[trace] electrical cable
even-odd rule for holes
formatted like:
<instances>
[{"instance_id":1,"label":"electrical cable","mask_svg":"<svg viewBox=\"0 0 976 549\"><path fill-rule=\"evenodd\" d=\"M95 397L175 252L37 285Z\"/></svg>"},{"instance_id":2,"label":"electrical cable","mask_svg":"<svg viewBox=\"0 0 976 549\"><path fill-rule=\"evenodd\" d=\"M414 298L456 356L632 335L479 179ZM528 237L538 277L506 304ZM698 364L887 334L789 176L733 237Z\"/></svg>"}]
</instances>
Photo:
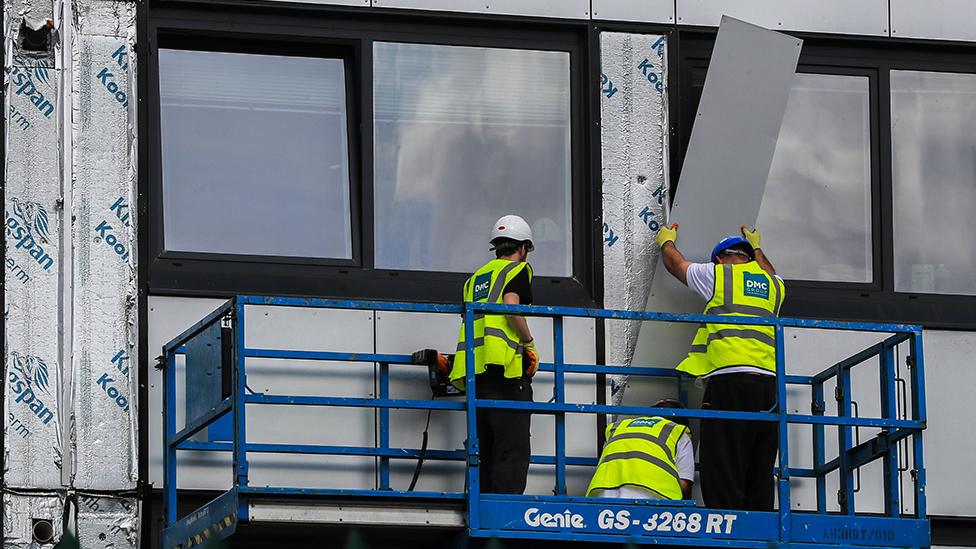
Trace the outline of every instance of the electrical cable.
<instances>
[{"instance_id":1,"label":"electrical cable","mask_svg":"<svg viewBox=\"0 0 976 549\"><path fill-rule=\"evenodd\" d=\"M431 421L432 409L428 409L426 424L423 434L421 447L417 463L411 482L407 491L412 493L418 481L426 455L428 445L430 421Z\"/></svg>"}]
</instances>

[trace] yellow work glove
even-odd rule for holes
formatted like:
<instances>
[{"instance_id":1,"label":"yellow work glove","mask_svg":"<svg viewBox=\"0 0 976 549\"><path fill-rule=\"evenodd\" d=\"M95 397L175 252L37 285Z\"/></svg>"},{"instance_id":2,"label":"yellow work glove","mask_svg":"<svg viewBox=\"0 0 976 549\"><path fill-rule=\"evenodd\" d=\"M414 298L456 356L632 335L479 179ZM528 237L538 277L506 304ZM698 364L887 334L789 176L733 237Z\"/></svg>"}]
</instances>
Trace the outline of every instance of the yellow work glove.
<instances>
[{"instance_id":1,"label":"yellow work glove","mask_svg":"<svg viewBox=\"0 0 976 549\"><path fill-rule=\"evenodd\" d=\"M656 240L659 247L663 247L667 242L674 242L677 237L677 230L679 226L677 223L670 226L662 226L660 227L656 236Z\"/></svg>"},{"instance_id":2,"label":"yellow work glove","mask_svg":"<svg viewBox=\"0 0 976 549\"><path fill-rule=\"evenodd\" d=\"M761 233L757 229L753 228L743 225L741 229L743 236L754 249L760 249Z\"/></svg>"},{"instance_id":3,"label":"yellow work glove","mask_svg":"<svg viewBox=\"0 0 976 549\"><path fill-rule=\"evenodd\" d=\"M526 342L522 342L522 363L523 375L530 378L534 376L538 368L539 362L539 357L537 349L533 339Z\"/></svg>"}]
</instances>

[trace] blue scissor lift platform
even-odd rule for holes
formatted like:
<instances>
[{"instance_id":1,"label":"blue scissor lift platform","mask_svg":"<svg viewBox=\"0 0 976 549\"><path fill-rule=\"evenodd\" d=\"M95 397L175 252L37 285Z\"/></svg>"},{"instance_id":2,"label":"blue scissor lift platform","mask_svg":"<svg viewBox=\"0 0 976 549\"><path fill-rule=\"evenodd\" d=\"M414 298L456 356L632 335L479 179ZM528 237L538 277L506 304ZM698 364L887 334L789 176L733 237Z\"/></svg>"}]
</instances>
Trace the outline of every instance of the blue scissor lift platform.
<instances>
[{"instance_id":1,"label":"blue scissor lift platform","mask_svg":"<svg viewBox=\"0 0 976 549\"><path fill-rule=\"evenodd\" d=\"M240 524L290 523L399 528L444 529L471 538L737 547L802 546L857 547L927 547L931 533L926 515L922 439L925 422L922 328L910 325L850 323L782 318L736 317L472 303L452 305L251 296L238 295L164 346L164 526L161 545L166 549L195 547L210 538L229 538ZM414 364L410 354L349 353L253 348L245 340L245 308L263 306L459 314L472 334L475 315L487 313L551 317L554 359L539 368L553 373L553 398L547 402L523 402L476 399L471 389L462 400L418 400L390 398L389 365ZM648 415L775 422L779 430L779 452L776 476L778 511L760 512L701 508L693 501L658 501L584 498L566 495L566 466L596 466L596 457L566 456L566 414ZM630 367L565 363L562 320L571 317L616 320L767 325L776 328L778 401L785 404L788 384L810 388L811 414L790 413L784 404L771 412L756 413L572 403L566 401L565 374L620 374L678 379L683 375L670 368ZM478 484L477 408L502 408L555 416L555 455L532 455L532 463L551 465L555 472L554 496L484 494ZM341 446L251 443L245 437L248 406L299 406L370 408L378 411L377 445ZM252 392L247 384L247 358L363 362L378 364L378 398L277 395ZM248 456L259 453L367 456L379 461L375 489L313 489L283 486L257 486L249 483ZM784 330L788 328L877 332L881 341L812 375L789 375L785 362ZM391 409L450 410L466 414L467 437L464 450L427 450L389 446ZM177 455L184 450L231 452L233 471L231 488L199 509L177 516ZM419 458L464 462L467 468L464 492L415 492L390 488L390 460ZM878 366L881 417L860 417L852 400L851 369L868 362ZM855 512L855 479L860 468L877 460L882 463L883 513ZM790 467L789 425L808 424L812 432L813 468ZM181 385L195 392L177 430L177 357L184 353L197 377ZM816 479L816 510L801 511L791 509L791 478ZM231 441L207 442L194 435L226 416L232 425ZM827 511L827 475L839 475L838 510ZM896 363L896 347L907 345L910 377L901 378ZM837 457L826 459L827 427L837 430ZM826 415L825 386L834 388L837 415ZM902 494L899 472L911 473L913 491ZM912 515L903 514L901 497L912 498ZM855 431L863 427L877 432L862 442ZM899 456L899 444L911 446L911 456ZM470 368L466 381L470 389L477 382Z\"/></svg>"}]
</instances>

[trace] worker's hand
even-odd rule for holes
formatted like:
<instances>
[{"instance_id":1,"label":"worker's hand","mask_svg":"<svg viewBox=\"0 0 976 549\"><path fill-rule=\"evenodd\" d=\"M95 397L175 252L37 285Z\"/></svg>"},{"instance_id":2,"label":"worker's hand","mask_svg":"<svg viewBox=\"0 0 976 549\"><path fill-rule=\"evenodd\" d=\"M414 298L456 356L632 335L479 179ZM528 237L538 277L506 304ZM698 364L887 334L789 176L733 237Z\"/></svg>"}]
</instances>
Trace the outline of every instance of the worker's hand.
<instances>
[{"instance_id":1,"label":"worker's hand","mask_svg":"<svg viewBox=\"0 0 976 549\"><path fill-rule=\"evenodd\" d=\"M447 356L437 352L437 367L440 372L445 375L449 375L450 368L450 364Z\"/></svg>"},{"instance_id":2,"label":"worker's hand","mask_svg":"<svg viewBox=\"0 0 976 549\"><path fill-rule=\"evenodd\" d=\"M539 357L537 349L533 339L526 342L522 342L523 351L522 352L522 361L523 375L530 378L533 377L538 369L539 361Z\"/></svg>"},{"instance_id":3,"label":"worker's hand","mask_svg":"<svg viewBox=\"0 0 976 549\"><path fill-rule=\"evenodd\" d=\"M668 242L675 242L679 225L676 223L670 226L662 226L660 227L656 236L657 243L661 248Z\"/></svg>"},{"instance_id":4,"label":"worker's hand","mask_svg":"<svg viewBox=\"0 0 976 549\"><path fill-rule=\"evenodd\" d=\"M743 224L740 229L744 237L753 248L754 249L759 249L761 246L761 234L758 230L753 227L751 228Z\"/></svg>"}]
</instances>

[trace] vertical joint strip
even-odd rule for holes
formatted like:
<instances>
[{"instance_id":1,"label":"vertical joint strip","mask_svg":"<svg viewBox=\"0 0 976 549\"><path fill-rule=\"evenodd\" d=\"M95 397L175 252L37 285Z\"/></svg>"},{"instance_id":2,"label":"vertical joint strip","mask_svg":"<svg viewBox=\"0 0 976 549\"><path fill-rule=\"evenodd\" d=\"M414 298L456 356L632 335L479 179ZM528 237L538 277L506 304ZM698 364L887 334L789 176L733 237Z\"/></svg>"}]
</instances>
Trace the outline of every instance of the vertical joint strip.
<instances>
[{"instance_id":1,"label":"vertical joint strip","mask_svg":"<svg viewBox=\"0 0 976 549\"><path fill-rule=\"evenodd\" d=\"M838 450L840 482L840 489L838 495L838 499L842 512L846 514L854 514L855 507L854 502L854 473L850 460L849 451L853 444L852 427L848 425L838 426ZM852 418L851 374L849 368L839 368L837 374L838 416L844 418Z\"/></svg>"},{"instance_id":2,"label":"vertical joint strip","mask_svg":"<svg viewBox=\"0 0 976 549\"><path fill-rule=\"evenodd\" d=\"M379 416L379 445L381 449L386 450L390 447L390 408L383 407L378 410ZM389 364L382 361L379 365L379 399L384 400L389 399ZM379 470L379 490L390 490L390 457L380 457Z\"/></svg>"},{"instance_id":3,"label":"vertical joint strip","mask_svg":"<svg viewBox=\"0 0 976 549\"><path fill-rule=\"evenodd\" d=\"M826 498L826 474L823 470L826 461L825 454L825 426L821 424L816 424L812 426L813 435L814 469L816 473L817 507L818 513L827 513ZM815 381L812 387L813 415L823 416L825 412L824 405L824 391L823 382Z\"/></svg>"},{"instance_id":4,"label":"vertical joint strip","mask_svg":"<svg viewBox=\"0 0 976 549\"><path fill-rule=\"evenodd\" d=\"M927 417L925 399L924 380L923 339L921 332L916 332L911 341L911 354L914 358L914 366L911 370L912 374L912 414L913 420L925 422ZM921 430L917 430L912 436L913 448L913 465L915 472L915 511L918 518L923 519L927 516L927 509L925 491L925 472L923 454L923 435Z\"/></svg>"},{"instance_id":5,"label":"vertical joint strip","mask_svg":"<svg viewBox=\"0 0 976 549\"><path fill-rule=\"evenodd\" d=\"M177 519L177 459L176 449L170 444L176 432L176 367L175 350L166 350L166 363L164 389L164 418L165 424L164 447L164 493L165 523L166 527L173 525Z\"/></svg>"},{"instance_id":6,"label":"vertical joint strip","mask_svg":"<svg viewBox=\"0 0 976 549\"><path fill-rule=\"evenodd\" d=\"M777 401L779 460L780 475L777 481L778 485L780 530L779 535L780 543L789 543L791 536L791 497L789 467L788 434L788 416L786 382L785 353L785 340L784 329L782 325L775 325L775 332Z\"/></svg>"},{"instance_id":7,"label":"vertical joint strip","mask_svg":"<svg viewBox=\"0 0 976 549\"><path fill-rule=\"evenodd\" d=\"M245 305L239 301L235 301L235 314L232 321L235 343L235 369L233 399L234 437L233 444L234 488L244 487L248 486L248 466L246 452L246 418L245 395L246 386L245 317Z\"/></svg>"},{"instance_id":8,"label":"vertical joint strip","mask_svg":"<svg viewBox=\"0 0 976 549\"><path fill-rule=\"evenodd\" d=\"M886 419L897 419L897 405L895 371L895 359L894 346L886 342L881 349L879 366L880 374L881 399L882 417ZM899 487L900 489L898 450L898 443L887 445L882 459L885 514L892 517L900 517ZM883 430L878 436L886 435L889 431Z\"/></svg>"},{"instance_id":9,"label":"vertical joint strip","mask_svg":"<svg viewBox=\"0 0 976 549\"><path fill-rule=\"evenodd\" d=\"M465 303L464 314L465 350L466 410L467 440L467 485L468 525L471 530L478 530L480 526L480 482L479 443L477 435L477 417L476 378L475 374L476 366L474 351L474 313L470 303Z\"/></svg>"},{"instance_id":10,"label":"vertical joint strip","mask_svg":"<svg viewBox=\"0 0 976 549\"><path fill-rule=\"evenodd\" d=\"M564 352L563 345L564 337L563 317L556 315L553 319L554 378L554 393L555 401L560 404L565 403ZM555 417L556 475L555 495L566 495L566 447L565 412L558 412Z\"/></svg>"}]
</instances>

